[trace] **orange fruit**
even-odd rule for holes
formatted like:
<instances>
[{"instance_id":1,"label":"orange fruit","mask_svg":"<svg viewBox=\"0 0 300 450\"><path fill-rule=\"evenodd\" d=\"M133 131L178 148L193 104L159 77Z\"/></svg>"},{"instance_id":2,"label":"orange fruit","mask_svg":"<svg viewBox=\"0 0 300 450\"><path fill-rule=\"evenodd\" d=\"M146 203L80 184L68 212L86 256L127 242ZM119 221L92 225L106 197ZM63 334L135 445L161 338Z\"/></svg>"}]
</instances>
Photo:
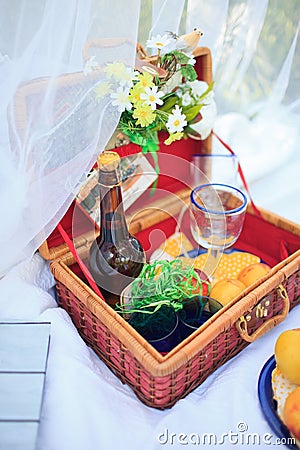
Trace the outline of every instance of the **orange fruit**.
<instances>
[{"instance_id":1,"label":"orange fruit","mask_svg":"<svg viewBox=\"0 0 300 450\"><path fill-rule=\"evenodd\" d=\"M232 300L245 289L245 285L240 281L236 279L227 278L219 281L214 284L212 288L210 293L210 297L214 298L214 299L219 301L223 306L230 302Z\"/></svg>"},{"instance_id":2,"label":"orange fruit","mask_svg":"<svg viewBox=\"0 0 300 450\"><path fill-rule=\"evenodd\" d=\"M277 339L275 345L275 357L277 365L279 369L282 373L290 382L300 386L300 328L295 329L287 330L281 333Z\"/></svg>"},{"instance_id":3,"label":"orange fruit","mask_svg":"<svg viewBox=\"0 0 300 450\"><path fill-rule=\"evenodd\" d=\"M253 263L255 264L251 264L246 267L240 272L238 276L238 280L242 282L245 286L249 286L254 283L260 278L266 275L271 269L267 264L261 263Z\"/></svg>"}]
</instances>

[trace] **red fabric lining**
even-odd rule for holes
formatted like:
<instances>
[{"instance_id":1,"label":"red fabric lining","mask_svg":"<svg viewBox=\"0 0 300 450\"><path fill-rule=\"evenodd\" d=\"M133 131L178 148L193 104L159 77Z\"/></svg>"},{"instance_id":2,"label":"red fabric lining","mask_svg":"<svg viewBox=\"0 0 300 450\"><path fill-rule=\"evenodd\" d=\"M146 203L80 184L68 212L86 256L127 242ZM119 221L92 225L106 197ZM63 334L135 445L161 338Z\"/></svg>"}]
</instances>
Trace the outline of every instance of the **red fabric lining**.
<instances>
[{"instance_id":1,"label":"red fabric lining","mask_svg":"<svg viewBox=\"0 0 300 450\"><path fill-rule=\"evenodd\" d=\"M86 232L92 230L94 226L94 223L90 217L84 211L81 207L77 207L78 205L75 200L74 200L64 217L62 219L60 223L63 228L69 236L75 238L82 235ZM53 248L63 244L64 242L60 233L56 227L53 232L49 236L47 240L48 248ZM76 231L74 234L73 224L73 220L74 214L75 206L76 204Z\"/></svg>"},{"instance_id":2,"label":"red fabric lining","mask_svg":"<svg viewBox=\"0 0 300 450\"><path fill-rule=\"evenodd\" d=\"M258 216L246 214L245 223L240 237L236 245L237 246L242 249L256 254L267 263L272 266L278 263L296 251L300 248L300 237L295 235L290 232L277 227Z\"/></svg>"},{"instance_id":3,"label":"red fabric lining","mask_svg":"<svg viewBox=\"0 0 300 450\"><path fill-rule=\"evenodd\" d=\"M300 248L300 237L294 235L267 222L259 215L251 215L247 213L242 233L235 247L255 254L271 266L276 264ZM187 186L185 182L190 177L190 162L193 154L201 152L201 141L189 140L174 142L171 147L165 145L163 141L165 137L162 133L158 157L161 173L154 197L149 190L136 201L133 208L143 207L149 200L153 201L169 192L175 192ZM137 235L145 249L148 256L153 252L154 246L158 246L175 231L176 224L174 219L170 218L156 225L141 232ZM76 208L76 233L76 237L91 229L91 218L83 211ZM75 200L61 222L63 228L71 237L72 233L72 223L75 206ZM60 233L55 229L47 240L49 248L60 245L64 242ZM121 156L126 156L140 151L140 147L134 144L130 144L116 149ZM147 155L151 163L152 155ZM189 237L189 230L184 230ZM173 174L171 176L163 174Z\"/></svg>"},{"instance_id":4,"label":"red fabric lining","mask_svg":"<svg viewBox=\"0 0 300 450\"><path fill-rule=\"evenodd\" d=\"M296 251L300 248L300 237L292 234L291 232L278 228L265 220L261 217L246 213L245 221L242 233L234 246L234 248L249 252L258 256L266 263L272 267ZM145 249L148 258L153 250L163 243L165 239L174 233L176 225L175 219L171 218L164 221L159 224L159 229L161 233L157 233L158 226L155 225L137 234L138 239L140 240ZM189 228L183 222L183 232L191 239ZM149 236L151 241L149 244Z\"/></svg>"}]
</instances>

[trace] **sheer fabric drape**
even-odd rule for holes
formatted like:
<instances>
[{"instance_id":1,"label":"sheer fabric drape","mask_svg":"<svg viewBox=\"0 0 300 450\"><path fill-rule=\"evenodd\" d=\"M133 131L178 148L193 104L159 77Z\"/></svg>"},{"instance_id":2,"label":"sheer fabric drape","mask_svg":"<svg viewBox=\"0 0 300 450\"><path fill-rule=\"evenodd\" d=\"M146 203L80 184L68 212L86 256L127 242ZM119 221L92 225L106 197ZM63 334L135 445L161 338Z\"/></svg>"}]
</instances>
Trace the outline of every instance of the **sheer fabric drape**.
<instances>
[{"instance_id":1,"label":"sheer fabric drape","mask_svg":"<svg viewBox=\"0 0 300 450\"><path fill-rule=\"evenodd\" d=\"M102 151L117 125L120 113L112 107L110 93L95 96L95 88L105 89L108 76L104 70L107 64L119 61L132 68L135 57L140 4L138 0L131 1L130 10L122 0L34 0L5 0L1 2L0 27L0 188L1 210L0 235L0 274L4 273L19 260L31 256L53 229L69 207L80 184L94 163L98 152Z\"/></svg>"},{"instance_id":2,"label":"sheer fabric drape","mask_svg":"<svg viewBox=\"0 0 300 450\"><path fill-rule=\"evenodd\" d=\"M177 0L179 12L185 5L184 32L188 32L198 26L204 33L199 45L210 47L213 57L214 89L218 112L218 116L214 130L228 142L239 156L249 181L257 179L278 167L296 152L300 134L300 107L299 96L300 88L299 75L300 69L299 36L300 3L296 0L281 2L276 0L191 0ZM174 2L155 0L155 31L163 34L166 29L159 7L163 8L168 17L168 26L174 25L173 31L177 32L178 20ZM213 149L223 151L216 140Z\"/></svg>"}]
</instances>

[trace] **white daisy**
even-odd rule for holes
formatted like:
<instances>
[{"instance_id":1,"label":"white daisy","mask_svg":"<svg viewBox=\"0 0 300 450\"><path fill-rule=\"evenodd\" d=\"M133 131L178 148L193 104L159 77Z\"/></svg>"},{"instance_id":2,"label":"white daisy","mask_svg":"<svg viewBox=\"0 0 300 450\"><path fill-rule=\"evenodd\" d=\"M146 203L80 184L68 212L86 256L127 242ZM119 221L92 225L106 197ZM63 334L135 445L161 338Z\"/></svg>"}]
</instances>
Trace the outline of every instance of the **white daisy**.
<instances>
[{"instance_id":1,"label":"white daisy","mask_svg":"<svg viewBox=\"0 0 300 450\"><path fill-rule=\"evenodd\" d=\"M175 107L170 115L166 124L166 127L170 133L181 132L183 131L183 127L187 125L186 116L182 113L182 109L177 105L175 105Z\"/></svg>"},{"instance_id":2,"label":"white daisy","mask_svg":"<svg viewBox=\"0 0 300 450\"><path fill-rule=\"evenodd\" d=\"M146 87L145 89L145 93L141 93L140 96L141 100L145 100L145 104L146 103L150 106L151 106L152 111L156 109L156 105L160 105L164 104L161 98L164 94L163 92L158 92L158 88L159 87L156 86L152 87Z\"/></svg>"},{"instance_id":3,"label":"white daisy","mask_svg":"<svg viewBox=\"0 0 300 450\"><path fill-rule=\"evenodd\" d=\"M130 110L132 109L132 104L129 99L129 91L127 87L119 87L116 92L111 94L111 98L116 100L113 100L112 105L116 106L118 107L118 111L122 113L123 111L124 113L125 109Z\"/></svg>"},{"instance_id":4,"label":"white daisy","mask_svg":"<svg viewBox=\"0 0 300 450\"><path fill-rule=\"evenodd\" d=\"M192 65L193 67L196 63L196 59L191 55L190 56L189 54L190 58L188 62L188 64Z\"/></svg>"},{"instance_id":5,"label":"white daisy","mask_svg":"<svg viewBox=\"0 0 300 450\"><path fill-rule=\"evenodd\" d=\"M86 76L94 70L94 69L99 68L99 65L95 58L95 56L91 56L88 61L87 61L83 70L84 77L85 76Z\"/></svg>"},{"instance_id":6,"label":"white daisy","mask_svg":"<svg viewBox=\"0 0 300 450\"><path fill-rule=\"evenodd\" d=\"M152 48L156 49L160 51L165 47L169 45L171 41L171 38L166 35L160 36L162 35L157 35L157 36L150 38L152 39L147 40L146 47L148 48Z\"/></svg>"}]
</instances>

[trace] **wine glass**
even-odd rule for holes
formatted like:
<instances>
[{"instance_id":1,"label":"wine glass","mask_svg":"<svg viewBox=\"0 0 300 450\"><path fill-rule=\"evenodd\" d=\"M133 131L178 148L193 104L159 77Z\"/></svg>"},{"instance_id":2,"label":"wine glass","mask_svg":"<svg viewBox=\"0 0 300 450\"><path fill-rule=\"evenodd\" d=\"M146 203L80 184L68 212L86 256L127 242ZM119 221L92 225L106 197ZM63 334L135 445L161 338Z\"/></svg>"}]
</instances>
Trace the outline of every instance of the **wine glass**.
<instances>
[{"instance_id":1,"label":"wine glass","mask_svg":"<svg viewBox=\"0 0 300 450\"><path fill-rule=\"evenodd\" d=\"M212 276L225 249L233 245L237 240L242 230L247 204L247 199L243 192L237 188L229 185L217 183L199 185L192 190L190 198L191 202L190 217L190 225L192 236L198 244L208 250L207 260L203 270L207 275Z\"/></svg>"}]
</instances>

